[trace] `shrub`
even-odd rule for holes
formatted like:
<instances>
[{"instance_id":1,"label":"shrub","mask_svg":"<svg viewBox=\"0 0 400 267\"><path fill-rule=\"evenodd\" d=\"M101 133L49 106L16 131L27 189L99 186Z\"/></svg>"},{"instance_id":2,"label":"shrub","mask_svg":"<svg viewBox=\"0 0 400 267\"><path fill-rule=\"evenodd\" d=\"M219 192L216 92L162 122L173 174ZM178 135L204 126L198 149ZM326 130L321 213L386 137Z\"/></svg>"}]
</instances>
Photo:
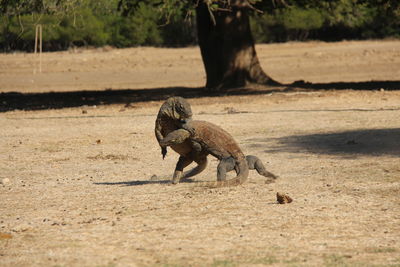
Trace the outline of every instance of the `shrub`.
<instances>
[{"instance_id":1,"label":"shrub","mask_svg":"<svg viewBox=\"0 0 400 267\"><path fill-rule=\"evenodd\" d=\"M0 49L7 51L19 49L20 50L32 51L34 46L35 27L38 23L43 25L43 41L45 50L53 50L66 49L71 46L81 46L90 45L95 46L110 45L121 47L148 45L155 46L185 46L196 42L196 31L194 26L185 19L191 1L164 0L80 0L36 1L22 0L20 1L2 1L0 5ZM329 41L335 41L343 39L360 39L371 38L400 37L400 0L285 0L288 6L280 6L272 4L280 1L257 1L257 6L265 10L264 14L255 14L251 18L251 26L256 42L282 42L292 40L300 40L317 39ZM161 2L165 4L160 6Z\"/></svg>"}]
</instances>

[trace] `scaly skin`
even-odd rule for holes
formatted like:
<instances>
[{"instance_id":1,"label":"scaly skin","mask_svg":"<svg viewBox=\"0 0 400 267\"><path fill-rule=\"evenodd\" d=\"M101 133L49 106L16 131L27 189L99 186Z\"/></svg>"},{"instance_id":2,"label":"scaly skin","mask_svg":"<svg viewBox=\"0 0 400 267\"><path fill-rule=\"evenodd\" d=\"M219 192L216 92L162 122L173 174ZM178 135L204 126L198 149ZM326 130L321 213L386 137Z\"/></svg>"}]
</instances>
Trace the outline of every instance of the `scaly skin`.
<instances>
[{"instance_id":1,"label":"scaly skin","mask_svg":"<svg viewBox=\"0 0 400 267\"><path fill-rule=\"evenodd\" d=\"M190 105L184 98L180 97L169 97L163 104L160 108L159 112L156 119L155 126L155 134L159 144L161 140L171 132L178 129L180 125L181 120L189 119L192 117L192 113ZM191 150L189 142L185 143L170 146L173 150L180 154L188 154ZM160 145L162 149L163 159L166 155L167 151L166 147Z\"/></svg>"},{"instance_id":2,"label":"scaly skin","mask_svg":"<svg viewBox=\"0 0 400 267\"><path fill-rule=\"evenodd\" d=\"M183 97L171 97L162 105L156 119L155 130L156 137L162 149L163 159L167 151L165 145L162 145L162 139L175 130L179 130L169 137L171 140L169 141L172 149L177 152L180 156L175 169L172 182L177 183L181 178L185 179L196 175L202 172L207 167L207 155L211 153L202 148L201 144L190 138L190 132L193 131L188 124L181 124L185 121L190 121L192 114L190 105ZM231 157L223 159L222 165L218 168L218 181L225 180L227 172L234 170L238 173L239 169L235 159ZM256 156L248 155L246 158L249 169L256 169L259 174L274 179L278 178L266 170L260 159ZM187 172L183 173L183 169L193 162L194 161L199 165ZM213 125L210 129L216 127L224 132L232 140L234 139L227 133L217 126ZM178 129L185 126L189 131ZM237 183L237 180L234 180L228 183ZM214 185L209 183L204 183L205 187L209 184L212 186ZM232 185L225 182L225 186Z\"/></svg>"},{"instance_id":3,"label":"scaly skin","mask_svg":"<svg viewBox=\"0 0 400 267\"><path fill-rule=\"evenodd\" d=\"M192 141L193 151L185 160L182 160L181 164L178 163L177 168L182 171L184 167L188 165L194 159L190 157L206 157L209 153L220 160L217 170L217 182L207 182L199 183L200 186L215 187L220 187L238 185L242 183L248 179L249 170L245 155L244 155L239 146L230 134L218 126L205 121L193 121L189 120L182 126L191 130L190 132L185 129L178 129L168 134L160 143L162 146L166 146L178 144L186 142L188 140ZM237 174L236 178L226 180L226 172L230 170L234 161ZM173 179L174 184L178 183L181 177L178 176Z\"/></svg>"},{"instance_id":4,"label":"scaly skin","mask_svg":"<svg viewBox=\"0 0 400 267\"><path fill-rule=\"evenodd\" d=\"M159 144L161 140L171 132L180 128L181 122L183 120L190 119L192 116L192 112L191 107L187 100L181 97L170 97L161 105L155 124L155 134ZM203 171L207 165L207 158L200 155L191 155L193 150L191 140L187 140L182 143L171 145L172 149L182 156L178 162L180 165L185 162L187 157L189 157L198 164L199 165L183 175L181 171L175 170L173 177L182 176L186 178L193 176ZM162 151L163 158L166 156L167 152L166 146L160 146Z\"/></svg>"}]
</instances>

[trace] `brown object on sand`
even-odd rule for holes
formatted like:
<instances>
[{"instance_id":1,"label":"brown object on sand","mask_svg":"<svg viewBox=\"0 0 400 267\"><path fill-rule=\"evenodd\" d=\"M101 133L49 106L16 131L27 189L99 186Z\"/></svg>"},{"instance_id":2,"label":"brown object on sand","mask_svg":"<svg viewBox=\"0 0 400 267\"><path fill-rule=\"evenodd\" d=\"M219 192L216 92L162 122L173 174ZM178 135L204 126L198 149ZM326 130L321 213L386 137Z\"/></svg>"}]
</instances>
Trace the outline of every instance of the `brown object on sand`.
<instances>
[{"instance_id":1,"label":"brown object on sand","mask_svg":"<svg viewBox=\"0 0 400 267\"><path fill-rule=\"evenodd\" d=\"M285 204L290 203L294 200L291 197L285 194L284 194L277 192L277 200L279 204Z\"/></svg>"}]
</instances>

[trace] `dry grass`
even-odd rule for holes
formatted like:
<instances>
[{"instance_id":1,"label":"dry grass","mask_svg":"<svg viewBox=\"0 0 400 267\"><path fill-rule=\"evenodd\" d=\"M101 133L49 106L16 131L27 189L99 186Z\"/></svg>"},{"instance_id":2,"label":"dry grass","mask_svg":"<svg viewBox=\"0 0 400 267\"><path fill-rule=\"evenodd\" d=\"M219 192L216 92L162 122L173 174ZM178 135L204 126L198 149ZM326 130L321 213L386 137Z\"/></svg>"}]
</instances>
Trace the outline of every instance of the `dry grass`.
<instances>
[{"instance_id":1,"label":"dry grass","mask_svg":"<svg viewBox=\"0 0 400 267\"><path fill-rule=\"evenodd\" d=\"M321 90L309 92L277 92L266 94L189 98L196 118L216 123L231 133L246 153L259 156L270 171L281 177L274 183L265 185L265 179L253 171L245 184L237 187L216 189L200 189L187 182L171 187L168 183L178 156L171 151L163 161L154 136L154 121L161 101L132 103L135 108L126 108L126 103L36 111L16 111L1 113L0 166L0 223L0 266L292 266L400 266L400 191L400 137L400 93L396 91ZM387 79L389 66L393 74L398 63L388 61L399 48L383 49L385 42L362 43L273 45L274 53L262 47L259 52L261 59L273 54L285 58L290 51L301 51L290 56L290 62L304 62L304 51L314 52L319 49L337 67L359 64L353 79L371 77L367 67L373 65L376 79ZM318 60L320 54L308 54L315 66L309 69L311 78L318 76L317 67L326 76L331 73L331 80L341 81L340 76L325 65L330 62ZM137 50L115 50L110 53L87 54L88 60L106 59L112 54L116 69L123 70L125 53ZM209 167L195 180L215 180L217 161L210 158ZM295 200L291 204L277 205L275 192L285 192ZM10 88L14 86L10 77L17 77L10 61L1 61L10 66L9 71L0 74L7 77ZM289 66L286 73L276 70L277 79L289 80L296 69ZM188 58L198 58L198 50L172 50ZM62 56L52 63L74 68L80 67ZM136 60L146 53L161 55L166 50L138 49ZM364 58L356 48L374 49L376 57ZM151 70L146 75L155 77L164 65L147 65ZM164 86L174 86L172 80L181 78L171 73ZM46 89L49 85L47 78L34 85ZM198 60L188 61L189 70L202 63ZM86 77L89 66L83 65L79 77ZM90 81L89 77L76 87L79 91ZM60 75L60 82L66 77L55 68L53 75ZM44 62L53 58L56 54L44 55ZM101 89L100 82L92 84L93 88ZM165 61L172 61L175 57L166 55ZM20 55L15 55L14 64L18 64ZM383 67L380 60L392 65ZM273 56L270 62L279 62ZM0 55L12 59L13 55ZM2 85L8 81L0 78Z\"/></svg>"}]
</instances>

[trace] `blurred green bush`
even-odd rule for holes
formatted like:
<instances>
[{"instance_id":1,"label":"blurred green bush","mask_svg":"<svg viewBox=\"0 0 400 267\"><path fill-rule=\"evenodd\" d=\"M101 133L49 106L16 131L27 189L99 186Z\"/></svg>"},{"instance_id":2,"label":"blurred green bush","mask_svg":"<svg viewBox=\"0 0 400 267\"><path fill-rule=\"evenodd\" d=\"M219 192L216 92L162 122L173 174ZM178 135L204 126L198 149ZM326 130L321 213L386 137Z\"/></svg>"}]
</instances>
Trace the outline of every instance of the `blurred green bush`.
<instances>
[{"instance_id":1,"label":"blurred green bush","mask_svg":"<svg viewBox=\"0 0 400 267\"><path fill-rule=\"evenodd\" d=\"M98 46L109 45L117 47L146 46L166 46L171 47L192 45L196 43L196 33L195 26L187 20L188 2L184 1L164 0L56 0L29 0L11 1L3 0L0 6L0 50L5 51L19 50L32 51L34 47L35 31L35 26L39 24L43 25L43 44L46 51L67 49L74 46ZM286 0L287 6L273 6L270 0L258 1L265 12L260 14L255 13L251 18L251 25L254 37L258 43L315 40L334 41L349 39L383 38L387 37L400 38L400 0ZM169 4L163 6L161 2ZM166 19L165 13L169 14Z\"/></svg>"}]
</instances>

